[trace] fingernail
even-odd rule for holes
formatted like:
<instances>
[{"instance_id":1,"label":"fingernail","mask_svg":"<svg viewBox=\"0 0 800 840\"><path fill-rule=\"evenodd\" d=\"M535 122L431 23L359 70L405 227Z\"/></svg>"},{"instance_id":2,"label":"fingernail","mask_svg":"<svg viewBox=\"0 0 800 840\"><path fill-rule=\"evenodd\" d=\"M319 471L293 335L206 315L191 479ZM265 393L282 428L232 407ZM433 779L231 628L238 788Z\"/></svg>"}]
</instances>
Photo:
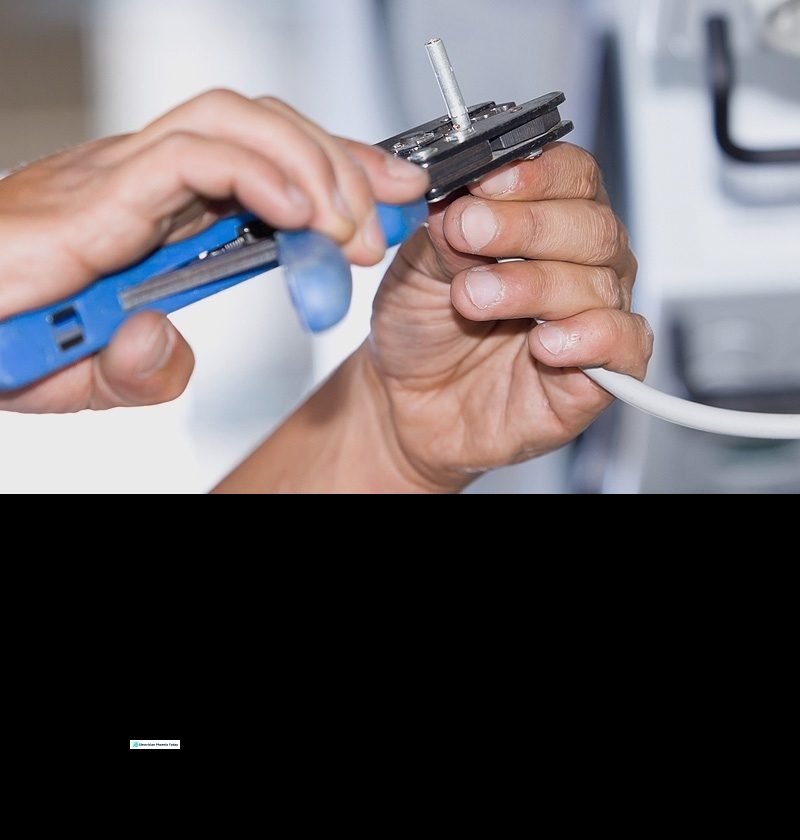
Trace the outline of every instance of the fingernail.
<instances>
[{"instance_id":1,"label":"fingernail","mask_svg":"<svg viewBox=\"0 0 800 840\"><path fill-rule=\"evenodd\" d=\"M497 196L507 193L514 189L517 185L519 178L519 172L517 168L513 167L496 173L480 181L480 185L483 192L490 195Z\"/></svg>"},{"instance_id":2,"label":"fingernail","mask_svg":"<svg viewBox=\"0 0 800 840\"><path fill-rule=\"evenodd\" d=\"M423 170L417 165L400 158L393 155L386 155L386 167L389 175L394 178L402 180L420 179Z\"/></svg>"},{"instance_id":3,"label":"fingernail","mask_svg":"<svg viewBox=\"0 0 800 840\"><path fill-rule=\"evenodd\" d=\"M167 323L162 321L158 327L153 330L149 339L142 349L137 367L137 376L141 379L147 379L154 375L164 368L172 355L175 339L173 331L169 328Z\"/></svg>"},{"instance_id":4,"label":"fingernail","mask_svg":"<svg viewBox=\"0 0 800 840\"><path fill-rule=\"evenodd\" d=\"M475 252L479 252L494 239L498 231L497 219L486 203L475 203L468 206L461 216L460 223L462 234L469 245Z\"/></svg>"},{"instance_id":5,"label":"fingernail","mask_svg":"<svg viewBox=\"0 0 800 840\"><path fill-rule=\"evenodd\" d=\"M286 196L290 203L296 208L305 212L310 212L312 208L311 202L308 196L292 183L287 187Z\"/></svg>"},{"instance_id":6,"label":"fingernail","mask_svg":"<svg viewBox=\"0 0 800 840\"><path fill-rule=\"evenodd\" d=\"M551 324L541 324L536 330L540 344L551 354L557 356L561 354L566 350L571 348L580 341L580 336L576 334L571 334L559 327Z\"/></svg>"},{"instance_id":7,"label":"fingernail","mask_svg":"<svg viewBox=\"0 0 800 840\"><path fill-rule=\"evenodd\" d=\"M387 247L386 242L378 217L377 212L373 211L365 223L362 229L362 241L370 251L381 255L385 252Z\"/></svg>"},{"instance_id":8,"label":"fingernail","mask_svg":"<svg viewBox=\"0 0 800 840\"><path fill-rule=\"evenodd\" d=\"M500 301L503 295L503 286L498 276L491 269L481 268L470 270L466 278L465 284L468 295L474 306L479 309L485 310Z\"/></svg>"}]
</instances>

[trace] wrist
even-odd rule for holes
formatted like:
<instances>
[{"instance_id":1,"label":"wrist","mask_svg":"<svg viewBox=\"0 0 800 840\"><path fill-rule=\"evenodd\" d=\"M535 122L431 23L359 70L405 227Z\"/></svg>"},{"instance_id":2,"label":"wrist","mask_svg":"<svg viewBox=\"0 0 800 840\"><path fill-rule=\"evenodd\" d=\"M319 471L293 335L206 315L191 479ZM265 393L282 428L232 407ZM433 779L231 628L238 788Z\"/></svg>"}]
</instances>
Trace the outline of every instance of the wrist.
<instances>
[{"instance_id":1,"label":"wrist","mask_svg":"<svg viewBox=\"0 0 800 840\"><path fill-rule=\"evenodd\" d=\"M389 396L381 376L372 363L367 344L357 350L257 449L214 489L219 493L322 494L411 494L444 493L449 491L424 477L404 455L393 420Z\"/></svg>"},{"instance_id":2,"label":"wrist","mask_svg":"<svg viewBox=\"0 0 800 840\"><path fill-rule=\"evenodd\" d=\"M349 457L344 456L341 471L350 474L354 481L363 482L362 488L355 492L402 494L444 494L452 491L427 475L409 456L398 427L390 389L376 366L367 341L341 366L329 383L338 390L338 403L345 407L346 414L343 418L343 433L338 438L342 453L351 453L362 461L356 468Z\"/></svg>"},{"instance_id":3,"label":"wrist","mask_svg":"<svg viewBox=\"0 0 800 840\"><path fill-rule=\"evenodd\" d=\"M440 459L440 431L432 435L433 426L417 396L412 399L401 383L384 375L375 359L372 346L367 341L358 351L360 372L366 392L370 393L374 407L372 411L385 459L393 465L391 473L420 492L432 494L455 494L461 492L481 474L477 471L472 472L457 468Z\"/></svg>"}]
</instances>

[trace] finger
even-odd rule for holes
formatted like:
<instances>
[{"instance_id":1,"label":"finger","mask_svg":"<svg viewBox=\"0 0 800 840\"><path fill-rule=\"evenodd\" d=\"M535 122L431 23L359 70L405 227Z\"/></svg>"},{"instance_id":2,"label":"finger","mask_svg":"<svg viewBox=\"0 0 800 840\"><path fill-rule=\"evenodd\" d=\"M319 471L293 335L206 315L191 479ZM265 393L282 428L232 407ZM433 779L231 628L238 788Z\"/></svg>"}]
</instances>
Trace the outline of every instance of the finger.
<instances>
[{"instance_id":1,"label":"finger","mask_svg":"<svg viewBox=\"0 0 800 840\"><path fill-rule=\"evenodd\" d=\"M358 161L365 171L371 183L375 199L388 204L401 204L413 201L424 195L430 184L428 171L417 165L387 153L377 147L342 138L341 142Z\"/></svg>"},{"instance_id":2,"label":"finger","mask_svg":"<svg viewBox=\"0 0 800 840\"><path fill-rule=\"evenodd\" d=\"M499 258L523 258L562 261L588 265L613 267L621 275L629 269L630 248L627 231L609 205L580 199L521 202L487 201L470 197L456 199L448 209L445 219L445 233L453 247L464 252Z\"/></svg>"},{"instance_id":3,"label":"finger","mask_svg":"<svg viewBox=\"0 0 800 840\"><path fill-rule=\"evenodd\" d=\"M383 258L386 250L386 242L375 207L375 200L393 204L401 203L421 197L427 188L428 176L418 167L371 146L333 136L312 120L308 119L286 103L273 97L265 97L257 100L260 105L284 117L317 141L333 163L337 184L337 201L344 201L356 222L358 232L348 241L344 241L344 254L352 262L362 265L371 265Z\"/></svg>"},{"instance_id":4,"label":"finger","mask_svg":"<svg viewBox=\"0 0 800 840\"><path fill-rule=\"evenodd\" d=\"M0 394L0 410L39 414L71 413L90 409L106 409L122 406L155 405L173 400L184 391L194 367L193 353L184 340L166 318L155 312L144 312L132 317L121 326L110 344L97 355L87 358L19 391Z\"/></svg>"},{"instance_id":5,"label":"finger","mask_svg":"<svg viewBox=\"0 0 800 840\"><path fill-rule=\"evenodd\" d=\"M568 143L560 142L547 146L541 156L533 160L518 162L492 173L470 188L471 193L479 197L501 200L519 200L538 201L558 199L581 199L608 203L608 197L603 183L601 170L595 158L586 150Z\"/></svg>"},{"instance_id":6,"label":"finger","mask_svg":"<svg viewBox=\"0 0 800 840\"><path fill-rule=\"evenodd\" d=\"M268 158L310 197L315 210L310 225L345 246L348 259L359 264L373 264L383 256L386 246L374 209L374 197L367 173L349 147L281 101L271 97L252 100L230 91L216 90L203 95L175 109L146 128L136 142L144 142L176 132L187 131L224 139L244 146Z\"/></svg>"},{"instance_id":7,"label":"finger","mask_svg":"<svg viewBox=\"0 0 800 840\"><path fill-rule=\"evenodd\" d=\"M174 400L184 392L194 368L194 355L187 343L168 319L155 312L143 312L131 318L122 325L108 346L93 358L92 370L94 379L89 405L91 409L104 409L120 406L141 406L158 404Z\"/></svg>"},{"instance_id":8,"label":"finger","mask_svg":"<svg viewBox=\"0 0 800 840\"><path fill-rule=\"evenodd\" d=\"M203 136L209 139L224 140L255 152L268 160L312 199L314 210L312 221L316 228L339 241L349 241L355 230L355 219L339 189L334 159L326 145L320 142L319 135L301 123L299 116L290 119L288 110L271 106L269 99L254 100L228 90L212 90L182 104L160 117L130 139L130 144L139 149L175 134L189 133Z\"/></svg>"},{"instance_id":9,"label":"finger","mask_svg":"<svg viewBox=\"0 0 800 840\"><path fill-rule=\"evenodd\" d=\"M460 273L477 266L497 264L495 259L469 255L455 249L449 242L444 232L444 218L447 208L437 202L429 206L428 223L415 236L404 242L401 251L402 258L416 270L449 286L453 278Z\"/></svg>"},{"instance_id":10,"label":"finger","mask_svg":"<svg viewBox=\"0 0 800 840\"><path fill-rule=\"evenodd\" d=\"M78 224L56 228L53 235L68 239L61 246L78 255L82 270L77 277L59 277L61 292L68 283L80 288L86 281L126 266L144 252L161 244L167 237L174 219L180 217L182 209L199 195L210 201L223 201L233 195L240 204L276 226L293 228L307 225L312 212L308 201L269 161L248 149L230 143L187 134L172 134L143 149L112 172L104 184L104 194L98 196L93 206L85 208ZM107 207L114 207L114 219L107 218ZM125 231L125 237L109 235L115 230ZM43 283L40 294L46 294Z\"/></svg>"},{"instance_id":11,"label":"finger","mask_svg":"<svg viewBox=\"0 0 800 840\"><path fill-rule=\"evenodd\" d=\"M289 105L274 97L264 97L256 100L257 105L270 112L278 115L297 130L313 139L324 152L332 164L335 180L334 195L334 206L343 208L354 222L355 230L337 239L344 247L344 252L351 262L369 265L381 259L385 253L386 242L381 229L375 207L375 197L366 172L358 160L339 139L332 136L320 126L305 117ZM312 219L312 224L316 224L316 219Z\"/></svg>"},{"instance_id":12,"label":"finger","mask_svg":"<svg viewBox=\"0 0 800 840\"><path fill-rule=\"evenodd\" d=\"M548 321L557 321L594 309L613 309L626 310L630 308L630 291L610 268L578 265L560 262L542 261L515 261L478 267L457 275L451 286L451 299L456 309L469 320L480 321L523 319L533 318Z\"/></svg>"},{"instance_id":13,"label":"finger","mask_svg":"<svg viewBox=\"0 0 800 840\"><path fill-rule=\"evenodd\" d=\"M646 320L638 315L609 309L589 311L562 321L540 324L532 330L529 339L529 348L533 357L549 367L560 368L603 368L643 379L653 350L653 333Z\"/></svg>"}]
</instances>

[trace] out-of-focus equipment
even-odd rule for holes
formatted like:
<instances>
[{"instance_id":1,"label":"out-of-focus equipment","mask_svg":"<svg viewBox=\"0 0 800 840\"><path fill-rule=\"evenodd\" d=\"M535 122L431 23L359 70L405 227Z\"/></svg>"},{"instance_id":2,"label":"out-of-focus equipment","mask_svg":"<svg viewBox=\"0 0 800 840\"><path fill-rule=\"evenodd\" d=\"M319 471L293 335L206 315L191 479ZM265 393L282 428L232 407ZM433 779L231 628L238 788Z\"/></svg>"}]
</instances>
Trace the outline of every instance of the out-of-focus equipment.
<instances>
[{"instance_id":1,"label":"out-of-focus equipment","mask_svg":"<svg viewBox=\"0 0 800 840\"><path fill-rule=\"evenodd\" d=\"M788 54L795 57L800 57L800 0L784 0L761 2L755 0L756 9L761 8L763 20L762 32L765 43L774 49Z\"/></svg>"},{"instance_id":2,"label":"out-of-focus equipment","mask_svg":"<svg viewBox=\"0 0 800 840\"><path fill-rule=\"evenodd\" d=\"M731 41L730 22L725 15L713 15L708 18L706 24L709 74L714 113L714 124L717 141L724 154L736 161L752 164L800 163L800 140L796 146L783 148L756 148L741 146L733 137L731 129L731 110L736 84L736 62ZM765 31L776 30L769 43L774 44L782 30L774 24L781 19L778 8L770 18L771 24ZM783 4L800 10L800 0L794 1L790 4ZM794 33L800 41L800 31Z\"/></svg>"},{"instance_id":3,"label":"out-of-focus equipment","mask_svg":"<svg viewBox=\"0 0 800 840\"><path fill-rule=\"evenodd\" d=\"M656 334L656 352L647 379L657 389L721 409L792 415L800 413L800 219L800 43L797 0L614 0L607 4L605 62L599 105L601 120L597 151L614 202L629 228L640 263L635 306L649 318ZM575 457L575 486L582 492L699 493L795 493L800 491L800 440L746 440L736 432L717 437L662 423L618 405L580 441Z\"/></svg>"}]
</instances>

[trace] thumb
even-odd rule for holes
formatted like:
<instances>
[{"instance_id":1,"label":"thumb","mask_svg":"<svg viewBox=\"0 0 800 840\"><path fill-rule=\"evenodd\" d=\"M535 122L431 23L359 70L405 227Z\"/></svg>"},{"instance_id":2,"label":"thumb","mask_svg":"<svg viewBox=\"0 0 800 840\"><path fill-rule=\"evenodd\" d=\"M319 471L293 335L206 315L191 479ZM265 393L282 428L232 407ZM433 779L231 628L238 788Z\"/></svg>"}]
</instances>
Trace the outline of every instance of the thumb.
<instances>
[{"instance_id":1,"label":"thumb","mask_svg":"<svg viewBox=\"0 0 800 840\"><path fill-rule=\"evenodd\" d=\"M109 344L94 358L94 383L91 407L97 409L125 406L154 405L174 400L184 392L194 368L194 356L190 347L171 322L158 312L143 312L132 317L121 326Z\"/></svg>"}]
</instances>

